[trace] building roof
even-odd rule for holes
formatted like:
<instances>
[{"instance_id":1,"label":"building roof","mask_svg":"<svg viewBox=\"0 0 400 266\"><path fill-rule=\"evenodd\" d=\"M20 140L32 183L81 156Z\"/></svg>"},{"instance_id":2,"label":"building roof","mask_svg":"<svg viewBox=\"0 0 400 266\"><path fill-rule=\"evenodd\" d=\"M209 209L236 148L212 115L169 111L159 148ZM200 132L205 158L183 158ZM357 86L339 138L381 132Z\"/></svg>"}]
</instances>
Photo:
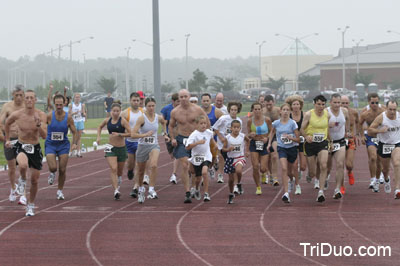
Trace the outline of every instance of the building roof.
<instances>
[{"instance_id":1,"label":"building roof","mask_svg":"<svg viewBox=\"0 0 400 266\"><path fill-rule=\"evenodd\" d=\"M313 51L300 40L298 40L298 45L297 49L298 55L315 55L317 54ZM281 55L296 55L296 41L293 41L290 45L281 52Z\"/></svg>"}]
</instances>

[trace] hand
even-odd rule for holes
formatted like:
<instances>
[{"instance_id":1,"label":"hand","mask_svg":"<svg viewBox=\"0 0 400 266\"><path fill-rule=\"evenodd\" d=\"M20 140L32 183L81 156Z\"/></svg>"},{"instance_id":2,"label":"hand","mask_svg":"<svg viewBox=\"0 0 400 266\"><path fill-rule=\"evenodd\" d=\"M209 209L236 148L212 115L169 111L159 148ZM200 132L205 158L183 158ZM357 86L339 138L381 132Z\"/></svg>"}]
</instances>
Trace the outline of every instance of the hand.
<instances>
[{"instance_id":1,"label":"hand","mask_svg":"<svg viewBox=\"0 0 400 266\"><path fill-rule=\"evenodd\" d=\"M41 124L41 120L38 114L35 112L34 115L34 120L36 124L37 127L38 125L38 128Z\"/></svg>"},{"instance_id":2,"label":"hand","mask_svg":"<svg viewBox=\"0 0 400 266\"><path fill-rule=\"evenodd\" d=\"M384 133L388 131L388 127L387 126L383 126L380 130L380 133Z\"/></svg>"},{"instance_id":3,"label":"hand","mask_svg":"<svg viewBox=\"0 0 400 266\"><path fill-rule=\"evenodd\" d=\"M366 143L366 138L364 134L362 137L361 135L361 141L362 145L365 145Z\"/></svg>"},{"instance_id":4,"label":"hand","mask_svg":"<svg viewBox=\"0 0 400 266\"><path fill-rule=\"evenodd\" d=\"M96 143L97 141L97 145L100 145L100 140L102 139L98 138L97 137Z\"/></svg>"},{"instance_id":5,"label":"hand","mask_svg":"<svg viewBox=\"0 0 400 266\"><path fill-rule=\"evenodd\" d=\"M6 141L5 146L8 148L12 148L13 145L11 145L11 141Z\"/></svg>"},{"instance_id":6,"label":"hand","mask_svg":"<svg viewBox=\"0 0 400 266\"><path fill-rule=\"evenodd\" d=\"M149 137L153 135L154 133L152 130L146 133L146 137Z\"/></svg>"},{"instance_id":7,"label":"hand","mask_svg":"<svg viewBox=\"0 0 400 266\"><path fill-rule=\"evenodd\" d=\"M206 141L203 139L197 142L198 145L205 144Z\"/></svg>"},{"instance_id":8,"label":"hand","mask_svg":"<svg viewBox=\"0 0 400 266\"><path fill-rule=\"evenodd\" d=\"M232 146L228 148L228 152L229 152L233 151L234 147Z\"/></svg>"},{"instance_id":9,"label":"hand","mask_svg":"<svg viewBox=\"0 0 400 266\"><path fill-rule=\"evenodd\" d=\"M255 132L252 132L248 134L248 137L252 139L253 138L257 135L256 134Z\"/></svg>"},{"instance_id":10,"label":"hand","mask_svg":"<svg viewBox=\"0 0 400 266\"><path fill-rule=\"evenodd\" d=\"M336 123L334 122L330 122L329 124L329 128L332 128L336 126Z\"/></svg>"},{"instance_id":11,"label":"hand","mask_svg":"<svg viewBox=\"0 0 400 266\"><path fill-rule=\"evenodd\" d=\"M247 152L249 151L245 152L245 157L248 158L249 156L249 152Z\"/></svg>"},{"instance_id":12,"label":"hand","mask_svg":"<svg viewBox=\"0 0 400 266\"><path fill-rule=\"evenodd\" d=\"M268 143L266 150L269 151L271 147L270 143L269 145Z\"/></svg>"},{"instance_id":13,"label":"hand","mask_svg":"<svg viewBox=\"0 0 400 266\"><path fill-rule=\"evenodd\" d=\"M173 139L171 142L172 146L175 147L177 146L177 142L176 139Z\"/></svg>"},{"instance_id":14,"label":"hand","mask_svg":"<svg viewBox=\"0 0 400 266\"><path fill-rule=\"evenodd\" d=\"M165 142L170 142L170 138L166 135L164 137Z\"/></svg>"},{"instance_id":15,"label":"hand","mask_svg":"<svg viewBox=\"0 0 400 266\"><path fill-rule=\"evenodd\" d=\"M308 143L312 143L312 137L308 135L305 137L306 142Z\"/></svg>"}]
</instances>

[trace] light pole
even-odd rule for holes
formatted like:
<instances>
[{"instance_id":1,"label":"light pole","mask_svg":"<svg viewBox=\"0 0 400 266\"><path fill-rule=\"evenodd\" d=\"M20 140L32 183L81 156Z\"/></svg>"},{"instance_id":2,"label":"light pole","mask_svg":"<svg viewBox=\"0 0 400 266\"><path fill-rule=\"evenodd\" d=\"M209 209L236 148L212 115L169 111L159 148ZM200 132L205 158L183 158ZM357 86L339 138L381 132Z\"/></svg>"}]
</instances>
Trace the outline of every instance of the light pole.
<instances>
[{"instance_id":1,"label":"light pole","mask_svg":"<svg viewBox=\"0 0 400 266\"><path fill-rule=\"evenodd\" d=\"M129 47L125 48L125 49L127 53L126 60L126 75L125 79L126 87L126 96L128 103L129 101L129 52L131 48L132 47Z\"/></svg>"},{"instance_id":2,"label":"light pole","mask_svg":"<svg viewBox=\"0 0 400 266\"><path fill-rule=\"evenodd\" d=\"M263 44L267 43L265 42L267 41L263 41L261 42L256 42L256 45L258 45L259 51L259 67L260 83L260 89L262 86L262 59L261 52Z\"/></svg>"},{"instance_id":3,"label":"light pole","mask_svg":"<svg viewBox=\"0 0 400 266\"><path fill-rule=\"evenodd\" d=\"M357 41L355 39L351 40L356 44L356 71L358 75L359 73L359 47L360 43L364 41L364 39L359 39L361 40Z\"/></svg>"},{"instance_id":4,"label":"light pole","mask_svg":"<svg viewBox=\"0 0 400 266\"><path fill-rule=\"evenodd\" d=\"M185 74L186 90L188 90L189 89L188 84L188 40L190 36L190 34L186 34L185 36L186 40L186 55L185 70Z\"/></svg>"},{"instance_id":5,"label":"light pole","mask_svg":"<svg viewBox=\"0 0 400 266\"><path fill-rule=\"evenodd\" d=\"M345 46L344 37L347 30L347 29L351 28L348 26L343 27L345 28L338 28L337 30L341 31L342 35L342 86L344 90L345 88L346 83L345 76L345 52L344 50Z\"/></svg>"},{"instance_id":6,"label":"light pole","mask_svg":"<svg viewBox=\"0 0 400 266\"><path fill-rule=\"evenodd\" d=\"M318 33L314 33L310 34L300 37L292 37L284 34L280 34L278 33L274 35L277 36L282 36L290 39L295 41L296 53L296 66L295 83L295 91L299 90L298 89L298 82L299 66L298 49L298 43L303 39L307 38L311 36L315 36L319 35Z\"/></svg>"}]
</instances>

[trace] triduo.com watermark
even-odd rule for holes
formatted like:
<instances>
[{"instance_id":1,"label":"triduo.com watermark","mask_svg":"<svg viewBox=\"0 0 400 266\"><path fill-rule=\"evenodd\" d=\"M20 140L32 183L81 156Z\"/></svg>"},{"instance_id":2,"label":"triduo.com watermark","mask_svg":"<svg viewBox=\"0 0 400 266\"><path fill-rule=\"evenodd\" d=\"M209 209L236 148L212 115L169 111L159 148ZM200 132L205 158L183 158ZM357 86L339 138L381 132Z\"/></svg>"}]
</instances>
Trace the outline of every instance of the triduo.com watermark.
<instances>
[{"instance_id":1,"label":"triduo.com watermark","mask_svg":"<svg viewBox=\"0 0 400 266\"><path fill-rule=\"evenodd\" d=\"M391 246L359 246L358 248L354 248L350 246L339 246L333 245L329 243L314 243L316 244L308 243L299 243L303 248L303 256L311 257L314 256L328 257L329 256L358 256L363 257L367 256L371 257L380 256L391 256Z\"/></svg>"}]
</instances>

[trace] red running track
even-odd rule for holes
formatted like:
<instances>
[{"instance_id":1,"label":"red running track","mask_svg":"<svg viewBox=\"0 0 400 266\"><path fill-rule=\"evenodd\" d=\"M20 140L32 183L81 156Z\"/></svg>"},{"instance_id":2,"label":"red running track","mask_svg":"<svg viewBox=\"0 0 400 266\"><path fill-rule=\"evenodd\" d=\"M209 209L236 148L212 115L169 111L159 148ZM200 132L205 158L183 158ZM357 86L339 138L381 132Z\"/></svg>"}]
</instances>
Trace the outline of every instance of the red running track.
<instances>
[{"instance_id":1,"label":"red running track","mask_svg":"<svg viewBox=\"0 0 400 266\"><path fill-rule=\"evenodd\" d=\"M158 187L159 200L146 200L141 206L136 200L129 197L132 181L127 180L125 172L121 191L123 200L114 202L108 167L101 151L85 154L84 158L70 158L67 174L67 181L64 191L67 200L61 201L56 199L56 185L47 186L47 166L42 170L37 198L36 216L24 218L24 208L8 201L9 185L6 173L0 173L0 265L237 265L397 265L400 260L400 248L398 242L400 223L399 215L400 201L393 200L393 193L386 194L381 185L381 192L374 193L367 189L369 179L367 159L364 146L358 149L355 162L356 185L347 186L346 196L341 200L332 200L334 177L327 192L327 201L322 204L315 202L317 192L302 178L302 196L291 195L292 204L284 204L281 200L282 192L280 187L263 186L263 195L255 196L255 186L252 180L250 162L246 166L243 180L245 194L235 198L235 205L226 205L228 193L227 184L218 184L213 179L210 189L212 201L208 203L194 200L193 204L183 204L184 194L182 183L171 185L168 180L172 170L172 163L162 143L162 152L159 162ZM334 246L351 246L356 253L359 246L391 246L391 256L326 256L311 256L308 249L306 257L301 243L328 243Z\"/></svg>"}]
</instances>

